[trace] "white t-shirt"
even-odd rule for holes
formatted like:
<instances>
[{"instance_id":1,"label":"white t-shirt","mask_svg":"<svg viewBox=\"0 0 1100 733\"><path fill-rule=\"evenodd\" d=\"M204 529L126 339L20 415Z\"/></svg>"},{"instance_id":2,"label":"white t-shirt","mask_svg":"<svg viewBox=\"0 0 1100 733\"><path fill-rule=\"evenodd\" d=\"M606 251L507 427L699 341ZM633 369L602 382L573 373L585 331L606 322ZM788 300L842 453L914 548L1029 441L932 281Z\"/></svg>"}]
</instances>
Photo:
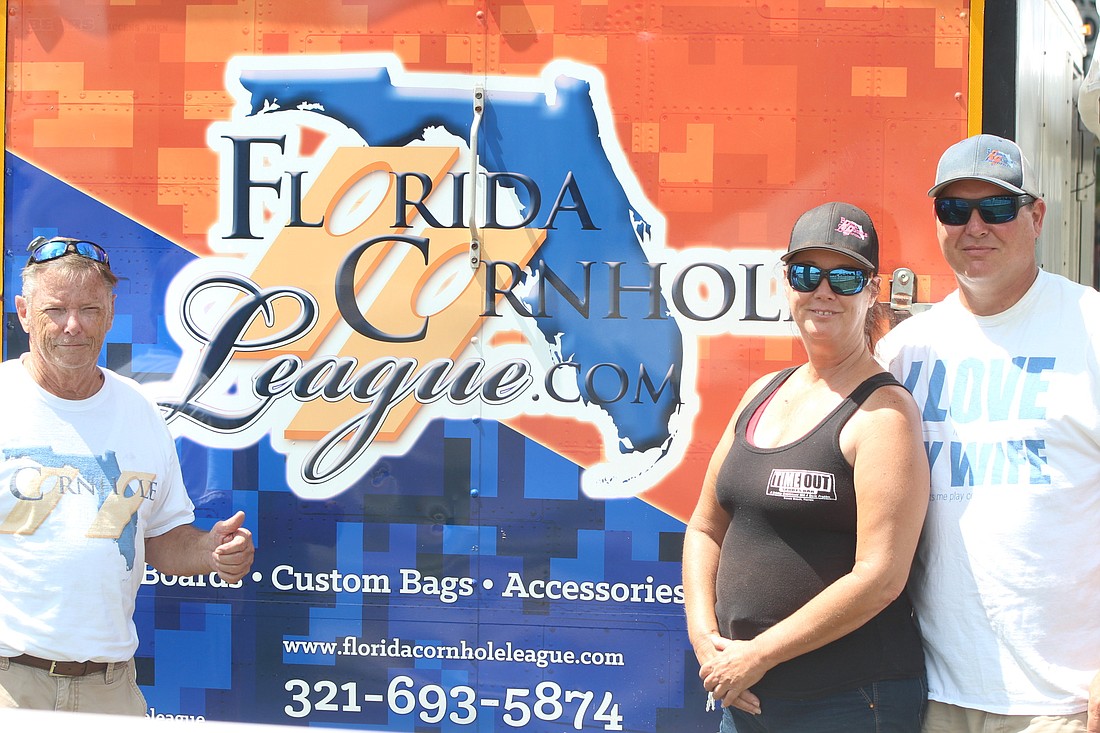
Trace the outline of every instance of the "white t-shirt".
<instances>
[{"instance_id":1,"label":"white t-shirt","mask_svg":"<svg viewBox=\"0 0 1100 733\"><path fill-rule=\"evenodd\" d=\"M931 502L912 578L912 596L925 641L931 699L1000 714L1068 715L1086 710L1088 684L1100 666L1100 293L1043 271L1025 296L1008 311L990 317L975 316L961 306L956 292L927 312L903 321L879 344L879 357L913 394L922 413L925 442L932 471Z\"/></svg>"},{"instance_id":2,"label":"white t-shirt","mask_svg":"<svg viewBox=\"0 0 1100 733\"><path fill-rule=\"evenodd\" d=\"M83 401L63 400L39 388L18 359L0 363L0 570L0 657L23 653L63 661L122 661L132 658L138 643L133 617L136 595L145 571L144 539L194 521L193 506L184 487L174 443L156 406L139 392L135 382L105 370L105 382L97 394Z\"/></svg>"}]
</instances>

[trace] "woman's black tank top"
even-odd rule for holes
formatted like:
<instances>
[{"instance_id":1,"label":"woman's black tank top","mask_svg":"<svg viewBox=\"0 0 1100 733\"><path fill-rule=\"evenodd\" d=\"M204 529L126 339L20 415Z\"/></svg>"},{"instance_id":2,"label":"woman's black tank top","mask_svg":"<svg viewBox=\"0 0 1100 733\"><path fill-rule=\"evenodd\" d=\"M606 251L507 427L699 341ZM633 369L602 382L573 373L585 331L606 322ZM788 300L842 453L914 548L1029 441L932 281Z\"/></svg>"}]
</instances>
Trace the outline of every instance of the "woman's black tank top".
<instances>
[{"instance_id":1,"label":"woman's black tank top","mask_svg":"<svg viewBox=\"0 0 1100 733\"><path fill-rule=\"evenodd\" d=\"M796 368L781 371L746 407L735 426L735 439L717 475L716 490L718 500L732 518L723 541L716 585L716 612L721 633L728 638L748 640L790 615L834 581L851 571L854 564L856 540L856 506L853 471L841 451L839 437L842 427L871 393L883 386L900 384L888 373L877 374L864 381L814 429L794 442L777 448L759 448L750 444L745 433L752 417ZM807 697L855 688L876 680L924 676L923 653L908 593L903 594L861 628L820 648L772 668L752 690L784 697Z\"/></svg>"}]
</instances>

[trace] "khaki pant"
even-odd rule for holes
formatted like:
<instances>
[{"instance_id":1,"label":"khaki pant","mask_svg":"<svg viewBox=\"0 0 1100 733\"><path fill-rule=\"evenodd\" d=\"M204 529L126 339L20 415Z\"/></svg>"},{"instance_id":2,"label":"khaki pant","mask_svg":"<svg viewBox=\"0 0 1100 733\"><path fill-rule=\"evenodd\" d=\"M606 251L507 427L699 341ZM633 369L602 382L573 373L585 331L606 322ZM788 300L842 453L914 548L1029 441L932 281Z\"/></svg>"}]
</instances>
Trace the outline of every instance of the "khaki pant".
<instances>
[{"instance_id":1,"label":"khaki pant","mask_svg":"<svg viewBox=\"0 0 1100 733\"><path fill-rule=\"evenodd\" d=\"M51 677L47 671L11 662L9 658L0 657L0 708L21 708L143 716L147 711L146 702L136 682L136 669L132 661L109 664L105 671L78 677Z\"/></svg>"},{"instance_id":2,"label":"khaki pant","mask_svg":"<svg viewBox=\"0 0 1100 733\"><path fill-rule=\"evenodd\" d=\"M1057 716L1002 715L950 705L934 701L928 701L922 733L1085 733L1087 713L1083 712L1075 715Z\"/></svg>"}]
</instances>

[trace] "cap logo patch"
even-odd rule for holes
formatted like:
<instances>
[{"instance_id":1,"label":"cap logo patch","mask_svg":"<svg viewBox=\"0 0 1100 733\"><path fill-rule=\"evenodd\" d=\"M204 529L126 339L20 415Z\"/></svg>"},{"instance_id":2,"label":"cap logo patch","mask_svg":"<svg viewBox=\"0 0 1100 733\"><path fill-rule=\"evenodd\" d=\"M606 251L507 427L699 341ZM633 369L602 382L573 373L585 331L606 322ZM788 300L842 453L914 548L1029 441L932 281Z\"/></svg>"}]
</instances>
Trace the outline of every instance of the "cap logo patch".
<instances>
[{"instance_id":1,"label":"cap logo patch","mask_svg":"<svg viewBox=\"0 0 1100 733\"><path fill-rule=\"evenodd\" d=\"M868 236L860 224L849 220L844 217L840 217L840 222L835 231L845 236L854 236L861 240L866 240Z\"/></svg>"},{"instance_id":2,"label":"cap logo patch","mask_svg":"<svg viewBox=\"0 0 1100 733\"><path fill-rule=\"evenodd\" d=\"M985 160L988 164L1001 166L1009 168L1014 168L1016 164L1011 155L1000 150L989 148L987 152Z\"/></svg>"}]
</instances>

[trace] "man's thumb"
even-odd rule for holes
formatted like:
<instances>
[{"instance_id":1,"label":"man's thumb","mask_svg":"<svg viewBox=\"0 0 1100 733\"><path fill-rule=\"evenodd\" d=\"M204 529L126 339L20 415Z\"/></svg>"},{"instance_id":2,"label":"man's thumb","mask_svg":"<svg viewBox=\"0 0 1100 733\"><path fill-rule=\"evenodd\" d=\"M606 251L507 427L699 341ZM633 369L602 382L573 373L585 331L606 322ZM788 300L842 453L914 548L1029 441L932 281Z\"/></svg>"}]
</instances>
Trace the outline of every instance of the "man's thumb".
<instances>
[{"instance_id":1,"label":"man's thumb","mask_svg":"<svg viewBox=\"0 0 1100 733\"><path fill-rule=\"evenodd\" d=\"M220 536L226 536L231 535L243 526L245 515L243 511L239 511L227 519L219 521L215 526L214 531Z\"/></svg>"}]
</instances>

